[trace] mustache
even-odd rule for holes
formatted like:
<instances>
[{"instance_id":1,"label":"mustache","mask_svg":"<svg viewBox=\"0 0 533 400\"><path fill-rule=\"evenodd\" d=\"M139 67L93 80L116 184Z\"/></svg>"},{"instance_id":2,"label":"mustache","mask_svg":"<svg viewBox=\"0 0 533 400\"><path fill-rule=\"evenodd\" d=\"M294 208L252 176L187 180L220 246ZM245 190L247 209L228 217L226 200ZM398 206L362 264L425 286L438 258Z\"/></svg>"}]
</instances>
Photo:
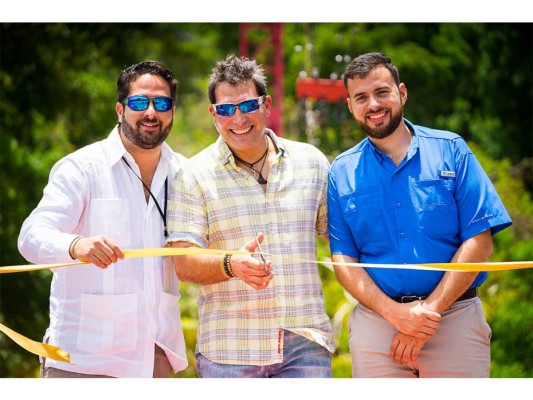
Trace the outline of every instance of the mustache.
<instances>
[{"instance_id":1,"label":"mustache","mask_svg":"<svg viewBox=\"0 0 533 400\"><path fill-rule=\"evenodd\" d=\"M386 111L387 109L383 107L379 107L379 108L375 110L371 110L366 113L365 116L366 117L368 117L369 114L377 113L382 111Z\"/></svg>"},{"instance_id":2,"label":"mustache","mask_svg":"<svg viewBox=\"0 0 533 400\"><path fill-rule=\"evenodd\" d=\"M151 123L156 123L154 122L160 123L159 119L157 117L150 119L145 117L138 121L138 123L144 123L142 122Z\"/></svg>"}]
</instances>

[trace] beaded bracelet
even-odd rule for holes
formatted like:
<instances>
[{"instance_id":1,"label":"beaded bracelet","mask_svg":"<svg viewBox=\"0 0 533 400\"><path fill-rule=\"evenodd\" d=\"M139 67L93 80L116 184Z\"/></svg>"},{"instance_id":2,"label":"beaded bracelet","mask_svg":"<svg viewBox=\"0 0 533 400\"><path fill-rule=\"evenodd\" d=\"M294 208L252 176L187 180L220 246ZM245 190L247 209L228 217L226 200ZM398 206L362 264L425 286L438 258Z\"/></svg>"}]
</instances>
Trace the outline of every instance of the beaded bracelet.
<instances>
[{"instance_id":1,"label":"beaded bracelet","mask_svg":"<svg viewBox=\"0 0 533 400\"><path fill-rule=\"evenodd\" d=\"M70 256L74 261L75 257L73 253L74 249L74 248L77 243L83 236L79 235L80 236L75 237L71 243L69 247L69 248L68 252Z\"/></svg>"},{"instance_id":2,"label":"beaded bracelet","mask_svg":"<svg viewBox=\"0 0 533 400\"><path fill-rule=\"evenodd\" d=\"M228 277L230 276L226 273L226 268L224 266L224 255L220 260L220 268L223 273Z\"/></svg>"},{"instance_id":3,"label":"beaded bracelet","mask_svg":"<svg viewBox=\"0 0 533 400\"><path fill-rule=\"evenodd\" d=\"M231 278L235 277L235 276L231 268L230 259L232 255L230 254L225 254L223 259L223 263L224 271L227 276Z\"/></svg>"}]
</instances>

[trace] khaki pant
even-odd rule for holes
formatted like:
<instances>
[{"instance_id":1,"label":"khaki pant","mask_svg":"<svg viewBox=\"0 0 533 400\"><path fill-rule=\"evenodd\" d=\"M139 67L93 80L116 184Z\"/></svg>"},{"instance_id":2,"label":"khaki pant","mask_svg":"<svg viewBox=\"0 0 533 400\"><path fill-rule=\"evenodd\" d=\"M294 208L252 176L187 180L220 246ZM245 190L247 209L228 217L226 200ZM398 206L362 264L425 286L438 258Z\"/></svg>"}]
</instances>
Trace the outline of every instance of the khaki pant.
<instances>
[{"instance_id":1,"label":"khaki pant","mask_svg":"<svg viewBox=\"0 0 533 400\"><path fill-rule=\"evenodd\" d=\"M51 367L45 367L46 358L41 365L41 377L44 378L113 378L105 375L97 375L85 374L67 371ZM171 369L170 363L163 349L156 345L155 348L155 354L153 376L155 378L169 378Z\"/></svg>"},{"instance_id":2,"label":"khaki pant","mask_svg":"<svg viewBox=\"0 0 533 400\"><path fill-rule=\"evenodd\" d=\"M489 377L490 365L490 346L491 330L485 319L481 301L479 297L456 302L446 311L442 315L441 323L435 335L426 342L416 361L408 365L397 364L389 355L390 345L397 331L389 322L371 310L359 304L352 313L349 320L349 342L352 361L352 376L365 378L376 377L382 378L421 377L433 378L442 377L454 378L465 377Z\"/></svg>"}]
</instances>

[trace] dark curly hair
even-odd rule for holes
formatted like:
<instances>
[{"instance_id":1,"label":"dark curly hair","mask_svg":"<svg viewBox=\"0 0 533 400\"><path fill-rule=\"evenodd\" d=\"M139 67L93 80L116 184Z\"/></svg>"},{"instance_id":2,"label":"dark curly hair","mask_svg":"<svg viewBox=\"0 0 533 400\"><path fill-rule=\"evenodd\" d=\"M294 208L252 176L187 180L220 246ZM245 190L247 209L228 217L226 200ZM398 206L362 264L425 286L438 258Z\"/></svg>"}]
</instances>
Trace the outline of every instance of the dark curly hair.
<instances>
[{"instance_id":1,"label":"dark curly hair","mask_svg":"<svg viewBox=\"0 0 533 400\"><path fill-rule=\"evenodd\" d=\"M123 103L128 95L129 93L131 83L137 79L138 77L146 74L157 75L161 76L168 84L172 98L175 102L177 92L178 82L170 70L156 61L147 60L130 66L121 71L117 81L117 90L118 102Z\"/></svg>"},{"instance_id":2,"label":"dark curly hair","mask_svg":"<svg viewBox=\"0 0 533 400\"><path fill-rule=\"evenodd\" d=\"M233 86L245 83L251 79L254 83L259 96L267 95L267 81L262 66L258 65L255 60L251 60L244 57L239 58L233 55L228 55L225 60L219 61L213 69L209 78L208 87L208 95L209 99L212 104L216 103L215 88L222 83L227 83Z\"/></svg>"},{"instance_id":3,"label":"dark curly hair","mask_svg":"<svg viewBox=\"0 0 533 400\"><path fill-rule=\"evenodd\" d=\"M382 53L373 52L375 53L368 53L360 55L351 61L349 65L346 67L344 75L344 84L347 89L347 79L360 78L365 78L371 70L381 66L389 70L397 86L401 83L398 70L389 57Z\"/></svg>"}]
</instances>

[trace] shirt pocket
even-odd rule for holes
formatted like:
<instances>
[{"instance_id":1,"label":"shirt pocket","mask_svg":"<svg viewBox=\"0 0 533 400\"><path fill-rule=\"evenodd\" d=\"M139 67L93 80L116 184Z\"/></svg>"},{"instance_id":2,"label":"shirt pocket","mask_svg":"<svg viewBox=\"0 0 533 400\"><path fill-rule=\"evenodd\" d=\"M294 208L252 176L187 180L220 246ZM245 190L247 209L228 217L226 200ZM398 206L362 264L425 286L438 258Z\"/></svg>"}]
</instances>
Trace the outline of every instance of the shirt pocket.
<instances>
[{"instance_id":1,"label":"shirt pocket","mask_svg":"<svg viewBox=\"0 0 533 400\"><path fill-rule=\"evenodd\" d=\"M104 295L82 294L79 330L77 345L77 349L93 354L100 354L111 355L131 351L136 348L138 335L137 306L137 294L113 295Z\"/></svg>"},{"instance_id":2,"label":"shirt pocket","mask_svg":"<svg viewBox=\"0 0 533 400\"><path fill-rule=\"evenodd\" d=\"M121 247L127 247L131 245L131 239L130 216L128 199L123 198L117 199L91 199L89 213L89 236L104 235L108 236L116 242Z\"/></svg>"},{"instance_id":3,"label":"shirt pocket","mask_svg":"<svg viewBox=\"0 0 533 400\"><path fill-rule=\"evenodd\" d=\"M384 219L384 214L379 189L367 189L363 191L360 190L341 197L339 199L344 215L345 220L351 231L357 245L361 251L365 251L365 246L371 243L383 242L388 240L386 225Z\"/></svg>"},{"instance_id":4,"label":"shirt pocket","mask_svg":"<svg viewBox=\"0 0 533 400\"><path fill-rule=\"evenodd\" d=\"M459 229L458 212L453 193L455 184L453 180L425 180L413 182L414 194L414 200L419 218L419 231L429 236L437 238L450 238L456 235Z\"/></svg>"}]
</instances>

